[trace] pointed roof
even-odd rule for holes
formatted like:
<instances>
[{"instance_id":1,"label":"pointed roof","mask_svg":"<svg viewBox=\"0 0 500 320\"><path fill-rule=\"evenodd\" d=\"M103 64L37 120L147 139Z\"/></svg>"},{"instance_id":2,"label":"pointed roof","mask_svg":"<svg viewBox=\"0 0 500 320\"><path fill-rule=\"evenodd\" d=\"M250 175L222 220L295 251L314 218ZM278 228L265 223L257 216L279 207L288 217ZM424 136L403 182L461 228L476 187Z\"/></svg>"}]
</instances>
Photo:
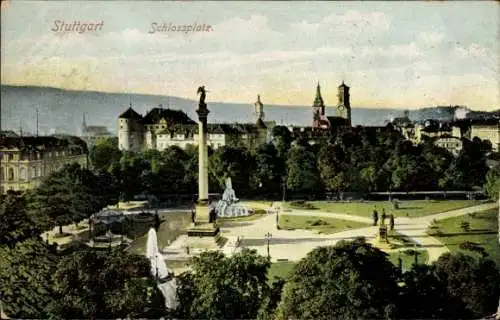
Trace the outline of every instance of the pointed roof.
<instances>
[{"instance_id":1,"label":"pointed roof","mask_svg":"<svg viewBox=\"0 0 500 320\"><path fill-rule=\"evenodd\" d=\"M346 88L350 88L346 85L345 84L343 80L341 86L340 84L338 88L342 88L342 87Z\"/></svg>"},{"instance_id":2,"label":"pointed roof","mask_svg":"<svg viewBox=\"0 0 500 320\"><path fill-rule=\"evenodd\" d=\"M259 118L256 123L256 126L259 128L267 128L267 127L261 118Z\"/></svg>"},{"instance_id":3,"label":"pointed roof","mask_svg":"<svg viewBox=\"0 0 500 320\"><path fill-rule=\"evenodd\" d=\"M323 107L324 105L323 98L322 100L320 89L320 85L318 81L316 95L313 105L313 107Z\"/></svg>"},{"instance_id":4,"label":"pointed roof","mask_svg":"<svg viewBox=\"0 0 500 320\"><path fill-rule=\"evenodd\" d=\"M257 98L257 101L254 103L257 105L263 105L260 99L260 93Z\"/></svg>"},{"instance_id":5,"label":"pointed roof","mask_svg":"<svg viewBox=\"0 0 500 320\"><path fill-rule=\"evenodd\" d=\"M119 118L130 119L141 120L142 118L142 116L136 112L136 111L131 108L133 107L129 107L126 111L119 116Z\"/></svg>"}]
</instances>

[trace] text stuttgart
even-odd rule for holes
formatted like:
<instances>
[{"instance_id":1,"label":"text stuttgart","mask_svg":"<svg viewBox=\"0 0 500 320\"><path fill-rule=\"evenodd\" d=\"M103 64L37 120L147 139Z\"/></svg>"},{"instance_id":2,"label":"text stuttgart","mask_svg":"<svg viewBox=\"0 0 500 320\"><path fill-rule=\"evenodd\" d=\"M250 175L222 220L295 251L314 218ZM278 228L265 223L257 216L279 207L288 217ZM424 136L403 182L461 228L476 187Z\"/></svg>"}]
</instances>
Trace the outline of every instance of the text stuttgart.
<instances>
[{"instance_id":1,"label":"text stuttgart","mask_svg":"<svg viewBox=\"0 0 500 320\"><path fill-rule=\"evenodd\" d=\"M93 22L95 21L84 22L77 20L68 23L63 20L54 20L54 26L50 31L57 32L76 32L80 33L101 31L104 24L104 22L102 21Z\"/></svg>"}]
</instances>

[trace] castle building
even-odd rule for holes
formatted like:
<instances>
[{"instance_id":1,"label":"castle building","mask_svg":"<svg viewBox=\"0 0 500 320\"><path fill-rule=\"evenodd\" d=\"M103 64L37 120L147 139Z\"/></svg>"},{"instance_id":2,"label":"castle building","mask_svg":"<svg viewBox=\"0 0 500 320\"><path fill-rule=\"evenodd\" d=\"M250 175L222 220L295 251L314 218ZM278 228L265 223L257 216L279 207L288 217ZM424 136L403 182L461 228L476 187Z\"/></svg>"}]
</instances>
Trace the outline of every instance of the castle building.
<instances>
[{"instance_id":1,"label":"castle building","mask_svg":"<svg viewBox=\"0 0 500 320\"><path fill-rule=\"evenodd\" d=\"M337 95L338 99L336 114L335 116L327 116L325 110L325 105L321 93L321 89L319 83L318 83L315 97L312 108L313 116L312 131L317 131L323 129L335 129L341 127L351 127L351 112L349 87L343 83L338 87L338 91Z\"/></svg>"},{"instance_id":2,"label":"castle building","mask_svg":"<svg viewBox=\"0 0 500 320\"><path fill-rule=\"evenodd\" d=\"M472 140L476 137L482 140L486 140L490 141L492 146L492 150L496 152L500 152L500 121L497 119L490 119L488 120L478 120L472 121L468 131L466 134L468 138Z\"/></svg>"},{"instance_id":3,"label":"castle building","mask_svg":"<svg viewBox=\"0 0 500 320\"><path fill-rule=\"evenodd\" d=\"M15 137L11 136L3 136L0 140L0 193L4 193L9 190L19 191L31 189L36 187L40 184L42 180L52 172L61 169L65 164L77 163L86 168L88 167L88 150L85 142L81 138L70 136L19 136Z\"/></svg>"},{"instance_id":4,"label":"castle building","mask_svg":"<svg viewBox=\"0 0 500 320\"><path fill-rule=\"evenodd\" d=\"M196 145L198 141L198 124L187 116L183 111L163 108L161 107L152 109L143 117L130 107L123 113L119 117L118 141L120 150L132 151L137 152L147 150L164 150L171 146L177 146L183 149L189 145ZM274 121L264 121L263 105L259 95L254 105L257 119L256 123L208 124L207 144L214 149L227 145L236 146L243 144L251 148L267 141L270 132L275 125Z\"/></svg>"}]
</instances>

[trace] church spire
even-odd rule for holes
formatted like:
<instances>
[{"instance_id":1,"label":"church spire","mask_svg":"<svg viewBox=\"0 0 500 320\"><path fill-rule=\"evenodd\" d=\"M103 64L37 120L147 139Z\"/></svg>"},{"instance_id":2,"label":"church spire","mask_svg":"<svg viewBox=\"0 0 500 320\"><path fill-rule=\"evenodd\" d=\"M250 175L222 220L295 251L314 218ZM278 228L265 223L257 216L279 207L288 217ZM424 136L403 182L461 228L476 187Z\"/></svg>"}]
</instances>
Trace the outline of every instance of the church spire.
<instances>
[{"instance_id":1,"label":"church spire","mask_svg":"<svg viewBox=\"0 0 500 320\"><path fill-rule=\"evenodd\" d=\"M313 105L313 107L322 108L324 107L324 103L321 95L320 88L321 90L320 85L318 80L316 95Z\"/></svg>"}]
</instances>

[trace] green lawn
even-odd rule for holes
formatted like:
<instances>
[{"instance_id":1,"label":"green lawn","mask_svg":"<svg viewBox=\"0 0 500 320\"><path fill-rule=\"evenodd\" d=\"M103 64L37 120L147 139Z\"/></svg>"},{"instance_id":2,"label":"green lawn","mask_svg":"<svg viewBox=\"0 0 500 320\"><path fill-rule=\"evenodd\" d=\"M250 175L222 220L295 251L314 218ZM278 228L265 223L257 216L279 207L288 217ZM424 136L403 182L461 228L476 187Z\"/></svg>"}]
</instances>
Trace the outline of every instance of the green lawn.
<instances>
[{"instance_id":1,"label":"green lawn","mask_svg":"<svg viewBox=\"0 0 500 320\"><path fill-rule=\"evenodd\" d=\"M480 255L467 250L463 250L459 248L460 243L467 241L476 243L483 247L491 258L495 261L500 269L500 247L498 237L498 208L465 216L443 220L436 223L442 233L437 239L444 243L452 252L461 252L476 256ZM463 231L461 227L461 222L468 222L470 226L470 231Z\"/></svg>"},{"instance_id":2,"label":"green lawn","mask_svg":"<svg viewBox=\"0 0 500 320\"><path fill-rule=\"evenodd\" d=\"M407 270L411 269L414 263L414 256L409 255L404 252L406 250L403 250L399 251L394 251L389 254L388 258L397 268L398 266L398 257L401 257L403 270ZM428 260L428 255L427 250L416 250L419 252L418 259L418 263L421 264L426 264Z\"/></svg>"},{"instance_id":3,"label":"green lawn","mask_svg":"<svg viewBox=\"0 0 500 320\"><path fill-rule=\"evenodd\" d=\"M349 229L351 229L370 226L367 224L359 222L343 220L338 219L321 217L309 216L300 216L281 214L279 223L281 229L299 229L316 230L322 233L327 234L339 232Z\"/></svg>"},{"instance_id":4,"label":"green lawn","mask_svg":"<svg viewBox=\"0 0 500 320\"><path fill-rule=\"evenodd\" d=\"M293 268L297 263L298 262L289 261L285 261L287 262L280 262L272 263L269 269L268 270L268 278L272 283L272 280L276 277L280 277L286 279L287 276L292 272Z\"/></svg>"},{"instance_id":5,"label":"green lawn","mask_svg":"<svg viewBox=\"0 0 500 320\"><path fill-rule=\"evenodd\" d=\"M287 208L308 209L337 213L344 213L368 217L371 217L375 207L379 214L379 218L383 207L388 215L392 213L397 216L419 217L467 207L482 203L481 201L467 200L413 200L409 201L399 201L399 209L393 210L391 202L387 201L340 202L326 201L308 201L297 206L292 202L288 202L283 205Z\"/></svg>"},{"instance_id":6,"label":"green lawn","mask_svg":"<svg viewBox=\"0 0 500 320\"><path fill-rule=\"evenodd\" d=\"M221 217L217 218L217 222L220 226L224 226L225 223L234 222L254 221L263 217L267 214L262 210L256 210L256 213L252 214L248 216L236 217Z\"/></svg>"}]
</instances>

